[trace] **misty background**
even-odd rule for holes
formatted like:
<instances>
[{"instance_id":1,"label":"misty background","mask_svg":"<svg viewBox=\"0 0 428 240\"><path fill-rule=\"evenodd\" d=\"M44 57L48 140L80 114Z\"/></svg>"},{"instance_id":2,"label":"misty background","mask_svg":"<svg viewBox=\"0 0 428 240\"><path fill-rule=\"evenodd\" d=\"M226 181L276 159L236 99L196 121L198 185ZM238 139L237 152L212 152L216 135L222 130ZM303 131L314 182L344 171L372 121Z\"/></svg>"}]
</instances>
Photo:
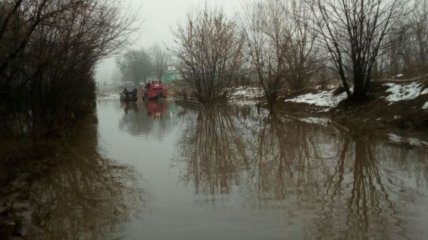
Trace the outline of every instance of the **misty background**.
<instances>
[{"instance_id":1,"label":"misty background","mask_svg":"<svg viewBox=\"0 0 428 240\"><path fill-rule=\"evenodd\" d=\"M216 0L207 2L206 0L121 0L121 4L125 12L131 15L135 15L136 21L135 26L136 30L132 36L130 36L129 43L121 52L131 49L138 49L151 47L156 44L169 47L173 45L174 37L174 31L179 23L185 19L187 14L207 4L221 8L227 15L232 16L241 9L243 0ZM96 72L96 82L102 85L104 84L119 83L121 75L115 61L117 56L111 56L103 60L98 64Z\"/></svg>"}]
</instances>

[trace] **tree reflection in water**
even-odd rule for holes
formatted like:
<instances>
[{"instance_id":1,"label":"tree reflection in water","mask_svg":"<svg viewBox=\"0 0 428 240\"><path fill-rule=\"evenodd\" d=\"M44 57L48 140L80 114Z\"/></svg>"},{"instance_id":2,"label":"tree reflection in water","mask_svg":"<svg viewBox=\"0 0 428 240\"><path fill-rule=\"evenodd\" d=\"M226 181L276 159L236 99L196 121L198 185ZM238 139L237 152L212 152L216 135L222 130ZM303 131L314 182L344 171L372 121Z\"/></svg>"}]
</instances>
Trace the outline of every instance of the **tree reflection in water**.
<instances>
[{"instance_id":1,"label":"tree reflection in water","mask_svg":"<svg viewBox=\"0 0 428 240\"><path fill-rule=\"evenodd\" d=\"M319 212L318 232L322 238L329 239L332 231L340 232L339 238L356 239L365 239L369 238L378 239L414 239L418 235L417 231L412 231L412 226L418 222L415 216L419 216L417 203L411 199L415 199L421 196L420 194L426 187L420 188L419 184L423 181L425 186L428 181L427 166L428 152L424 149L409 149L405 147L394 147L383 142L359 137L343 136L344 143L337 158L337 163L332 173L325 181L326 188L323 195L323 207Z\"/></svg>"},{"instance_id":2,"label":"tree reflection in water","mask_svg":"<svg viewBox=\"0 0 428 240\"><path fill-rule=\"evenodd\" d=\"M386 238L393 238L394 231L404 231L402 222L392 213L396 214L398 209L394 206L384 185L384 180L379 169L379 161L374 158L373 151L374 146L363 140L358 138L357 139L344 137L344 143L337 159L337 163L331 175L329 175L325 181L325 189L321 201L323 206L319 212L318 229L321 238L325 239L330 238L332 232L338 233L337 237L349 239Z\"/></svg>"},{"instance_id":3,"label":"tree reflection in water","mask_svg":"<svg viewBox=\"0 0 428 240\"><path fill-rule=\"evenodd\" d=\"M197 111L195 115L187 113L183 117L186 123L186 128L181 142L182 156L187 162L187 169L184 175L185 181L194 184L196 193L208 194L213 199L221 195L244 193L244 205L251 209L275 209L288 223L301 224L309 238L330 239L356 239L377 238L397 239L412 235L412 223L415 219L407 216L418 216L416 203L405 199L414 199L421 191L425 191L428 175L427 167L428 151L423 149L412 149L388 145L382 140L358 137L353 136L330 125L318 125L285 117L281 114L269 113L258 115L254 109L231 107ZM236 186L237 190L233 191L232 186Z\"/></svg>"},{"instance_id":4,"label":"tree reflection in water","mask_svg":"<svg viewBox=\"0 0 428 240\"><path fill-rule=\"evenodd\" d=\"M256 206L267 208L283 208L286 200L292 195L297 194L308 196L318 194L320 184L319 179L325 169L324 162L313 160L321 157L322 151L322 146L315 143L319 141L323 142L332 137L330 134L318 135L314 134L308 129L319 130L300 122L285 118L272 112L261 122L257 129L255 136L249 145L252 152L251 171L248 188L249 198L249 204Z\"/></svg>"},{"instance_id":5,"label":"tree reflection in water","mask_svg":"<svg viewBox=\"0 0 428 240\"><path fill-rule=\"evenodd\" d=\"M229 194L233 185L239 185L240 180L238 174L240 170L246 166L248 157L245 151L245 144L242 138L242 129L237 128L238 123L235 117L237 108L227 107L214 107L208 110L200 110L195 114L186 115L186 128L183 132L183 136L181 142L182 153L188 162L187 170L184 178L186 182L193 183L197 194L201 193L205 195L214 197L218 195Z\"/></svg>"},{"instance_id":6,"label":"tree reflection in water","mask_svg":"<svg viewBox=\"0 0 428 240\"><path fill-rule=\"evenodd\" d=\"M30 239L56 240L61 239L105 239L120 236L122 224L129 220L133 211L141 211L143 206L143 191L136 187L136 173L126 166L119 165L100 156L97 147L97 130L95 125L86 125L78 128L73 137L65 141L66 145L61 147L49 161L56 163L52 168L34 181L31 185L31 200L34 207L32 214L32 227L29 233Z\"/></svg>"}]
</instances>

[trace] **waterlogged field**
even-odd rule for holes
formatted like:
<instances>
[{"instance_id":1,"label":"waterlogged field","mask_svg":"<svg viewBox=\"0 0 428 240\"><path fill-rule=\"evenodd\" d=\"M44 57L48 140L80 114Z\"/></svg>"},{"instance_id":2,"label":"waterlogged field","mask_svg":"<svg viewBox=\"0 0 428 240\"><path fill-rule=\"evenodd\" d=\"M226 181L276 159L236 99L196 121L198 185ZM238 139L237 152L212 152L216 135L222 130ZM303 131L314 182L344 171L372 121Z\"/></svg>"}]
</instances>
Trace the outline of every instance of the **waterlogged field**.
<instances>
[{"instance_id":1,"label":"waterlogged field","mask_svg":"<svg viewBox=\"0 0 428 240\"><path fill-rule=\"evenodd\" d=\"M172 102L152 102L145 104L120 104L118 100L98 101L97 111L98 121L96 132L80 146L83 153L73 155L78 161L46 178L44 190L40 189L40 199L58 199L47 206L42 203L38 221L33 220L32 232L36 239L80 239L300 239L426 239L428 231L428 152L423 142L413 145L395 141L389 136L378 138L350 133L336 128L326 119L307 118L293 119L256 109L249 103L202 110L184 108ZM85 145L91 150L85 155Z\"/></svg>"}]
</instances>

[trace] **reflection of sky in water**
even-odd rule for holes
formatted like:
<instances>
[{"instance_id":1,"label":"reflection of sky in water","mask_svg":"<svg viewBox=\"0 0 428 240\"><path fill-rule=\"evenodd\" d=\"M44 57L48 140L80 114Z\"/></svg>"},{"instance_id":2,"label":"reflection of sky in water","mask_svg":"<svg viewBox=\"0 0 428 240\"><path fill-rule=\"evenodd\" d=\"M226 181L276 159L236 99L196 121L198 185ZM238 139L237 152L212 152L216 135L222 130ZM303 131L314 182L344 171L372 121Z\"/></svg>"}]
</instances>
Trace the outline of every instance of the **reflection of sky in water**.
<instances>
[{"instance_id":1,"label":"reflection of sky in water","mask_svg":"<svg viewBox=\"0 0 428 240\"><path fill-rule=\"evenodd\" d=\"M99 102L98 109L100 147L105 155L133 168L142 175L144 188L147 192L149 212L137 217L130 225L128 235L129 239L232 239L337 238L400 238L423 239L428 232L424 226L428 224L427 183L428 174L427 151L420 148L409 148L388 144L383 140L356 138L327 125L321 126L303 121L298 121L277 116L268 116L263 110L259 116L255 108L244 106L197 113L180 108L171 102L168 106L169 112L161 119L151 119L140 105L137 112L125 113L117 101Z\"/></svg>"}]
</instances>

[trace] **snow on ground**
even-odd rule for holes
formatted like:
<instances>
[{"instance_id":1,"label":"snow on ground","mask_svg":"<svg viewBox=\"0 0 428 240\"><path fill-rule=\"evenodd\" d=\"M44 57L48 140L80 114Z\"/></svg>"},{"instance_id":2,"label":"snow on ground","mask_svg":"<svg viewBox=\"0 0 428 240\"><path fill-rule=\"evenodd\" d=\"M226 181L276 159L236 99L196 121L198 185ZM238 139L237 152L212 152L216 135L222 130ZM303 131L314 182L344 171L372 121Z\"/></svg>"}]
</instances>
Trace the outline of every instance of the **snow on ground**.
<instances>
[{"instance_id":1,"label":"snow on ground","mask_svg":"<svg viewBox=\"0 0 428 240\"><path fill-rule=\"evenodd\" d=\"M425 89L422 93L423 85L417 82L413 82L408 84L404 84L388 83L383 85L389 87L386 91L386 92L390 94L386 97L386 100L392 104L392 103L401 101L410 100L414 99L418 97L422 94L424 94L428 93Z\"/></svg>"},{"instance_id":2,"label":"snow on ground","mask_svg":"<svg viewBox=\"0 0 428 240\"><path fill-rule=\"evenodd\" d=\"M333 94L335 90L330 90L332 91L323 91L315 94L311 93L295 97L295 98L285 100L285 102L305 103L308 104L320 107L331 108L337 107L337 106L341 101L345 100L347 96L346 92L341 93L343 94L335 95Z\"/></svg>"},{"instance_id":3,"label":"snow on ground","mask_svg":"<svg viewBox=\"0 0 428 240\"><path fill-rule=\"evenodd\" d=\"M324 126L328 126L330 124L331 120L327 118L307 117L309 118L300 118L299 120L306 123L311 124L319 125Z\"/></svg>"},{"instance_id":4,"label":"snow on ground","mask_svg":"<svg viewBox=\"0 0 428 240\"><path fill-rule=\"evenodd\" d=\"M389 140L394 143L400 143L402 141L402 137L392 133L390 133L389 135L388 133Z\"/></svg>"},{"instance_id":5,"label":"snow on ground","mask_svg":"<svg viewBox=\"0 0 428 240\"><path fill-rule=\"evenodd\" d=\"M428 102L426 102L422 108L424 110L428 110Z\"/></svg>"},{"instance_id":6,"label":"snow on ground","mask_svg":"<svg viewBox=\"0 0 428 240\"><path fill-rule=\"evenodd\" d=\"M260 88L250 87L244 88L246 87L241 87L237 89L232 93L232 98L248 98L252 99L256 98L261 97L263 96L263 92Z\"/></svg>"},{"instance_id":7,"label":"snow on ground","mask_svg":"<svg viewBox=\"0 0 428 240\"><path fill-rule=\"evenodd\" d=\"M257 104L257 100L251 99L235 99L233 102L234 105L241 106L253 106Z\"/></svg>"},{"instance_id":8,"label":"snow on ground","mask_svg":"<svg viewBox=\"0 0 428 240\"><path fill-rule=\"evenodd\" d=\"M428 88L424 89L421 93L421 95L425 95L428 94Z\"/></svg>"},{"instance_id":9,"label":"snow on ground","mask_svg":"<svg viewBox=\"0 0 428 240\"><path fill-rule=\"evenodd\" d=\"M389 141L393 143L402 144L402 143L409 144L409 145L417 147L428 146L428 142L424 141L422 141L419 139L415 138L411 138L403 137L393 133L389 133L391 134L388 134Z\"/></svg>"}]
</instances>

